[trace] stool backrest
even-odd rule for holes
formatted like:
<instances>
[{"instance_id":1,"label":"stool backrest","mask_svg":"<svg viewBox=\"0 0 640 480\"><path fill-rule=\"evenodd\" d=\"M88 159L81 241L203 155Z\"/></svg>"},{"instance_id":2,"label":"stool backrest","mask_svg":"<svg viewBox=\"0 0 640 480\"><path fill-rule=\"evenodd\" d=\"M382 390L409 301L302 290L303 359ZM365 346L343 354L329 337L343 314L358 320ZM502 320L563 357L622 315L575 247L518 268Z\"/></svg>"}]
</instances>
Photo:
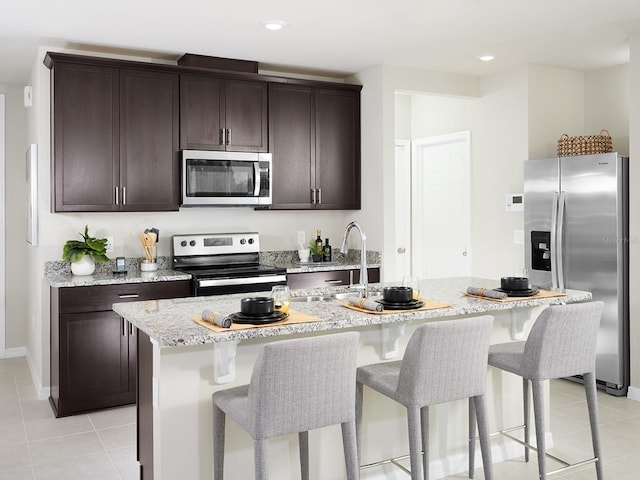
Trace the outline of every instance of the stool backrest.
<instances>
[{"instance_id":1,"label":"stool backrest","mask_svg":"<svg viewBox=\"0 0 640 480\"><path fill-rule=\"evenodd\" d=\"M604 303L599 301L595 302L548 306L537 318L526 341L520 372L523 377L536 380L566 377L595 371L596 345L600 321Z\"/></svg>"},{"instance_id":2,"label":"stool backrest","mask_svg":"<svg viewBox=\"0 0 640 480\"><path fill-rule=\"evenodd\" d=\"M252 374L248 396L251 421L255 427L256 438L264 438L303 431L353 420L355 416L355 379L359 336L358 332L346 332L309 338L284 340L265 345L259 353Z\"/></svg>"},{"instance_id":3,"label":"stool backrest","mask_svg":"<svg viewBox=\"0 0 640 480\"><path fill-rule=\"evenodd\" d=\"M493 320L493 316L483 316L444 321L438 321L421 325L410 338L401 364L397 392L403 403L408 406L425 406L483 394L486 389L487 359Z\"/></svg>"}]
</instances>

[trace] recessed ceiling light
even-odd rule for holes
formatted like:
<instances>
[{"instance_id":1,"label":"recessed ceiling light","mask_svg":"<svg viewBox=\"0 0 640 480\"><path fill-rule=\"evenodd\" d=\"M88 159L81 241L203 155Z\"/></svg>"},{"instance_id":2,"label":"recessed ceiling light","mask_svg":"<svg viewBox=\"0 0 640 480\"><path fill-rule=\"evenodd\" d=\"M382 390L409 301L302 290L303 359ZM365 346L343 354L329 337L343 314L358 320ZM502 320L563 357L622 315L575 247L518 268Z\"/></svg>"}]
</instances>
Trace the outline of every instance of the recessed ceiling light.
<instances>
[{"instance_id":1,"label":"recessed ceiling light","mask_svg":"<svg viewBox=\"0 0 640 480\"><path fill-rule=\"evenodd\" d=\"M266 20L261 22L261 25L265 28L269 30L279 30L286 26L287 22L279 20Z\"/></svg>"},{"instance_id":2,"label":"recessed ceiling light","mask_svg":"<svg viewBox=\"0 0 640 480\"><path fill-rule=\"evenodd\" d=\"M495 59L495 55L494 54L486 53L484 54L480 54L476 56L477 59L482 61L487 62L491 61Z\"/></svg>"}]
</instances>

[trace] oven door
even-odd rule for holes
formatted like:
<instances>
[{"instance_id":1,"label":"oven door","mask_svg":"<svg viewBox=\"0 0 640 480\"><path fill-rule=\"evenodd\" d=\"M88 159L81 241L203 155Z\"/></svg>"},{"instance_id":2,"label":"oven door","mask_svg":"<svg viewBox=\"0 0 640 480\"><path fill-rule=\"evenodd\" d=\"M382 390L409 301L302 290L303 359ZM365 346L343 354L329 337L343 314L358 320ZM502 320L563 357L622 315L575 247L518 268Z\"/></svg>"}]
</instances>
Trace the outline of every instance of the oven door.
<instances>
[{"instance_id":1,"label":"oven door","mask_svg":"<svg viewBox=\"0 0 640 480\"><path fill-rule=\"evenodd\" d=\"M267 205L271 203L271 155L267 154L236 152L217 152L185 150L182 154L182 206L193 206L218 205L226 206Z\"/></svg>"},{"instance_id":2,"label":"oven door","mask_svg":"<svg viewBox=\"0 0 640 480\"><path fill-rule=\"evenodd\" d=\"M286 273L277 275L259 275L248 277L241 277L231 278L227 277L221 278L194 278L192 284L193 296L203 296L229 294L236 293L263 292L269 292L274 285L287 285Z\"/></svg>"}]
</instances>

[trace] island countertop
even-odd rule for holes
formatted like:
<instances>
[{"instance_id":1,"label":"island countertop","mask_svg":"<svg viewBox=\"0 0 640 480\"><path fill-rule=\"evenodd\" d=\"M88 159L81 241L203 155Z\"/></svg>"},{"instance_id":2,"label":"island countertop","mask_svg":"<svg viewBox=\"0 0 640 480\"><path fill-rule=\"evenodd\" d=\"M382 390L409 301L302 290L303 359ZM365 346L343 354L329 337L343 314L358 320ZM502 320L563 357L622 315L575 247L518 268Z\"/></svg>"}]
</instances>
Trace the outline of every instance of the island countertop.
<instances>
[{"instance_id":1,"label":"island countertop","mask_svg":"<svg viewBox=\"0 0 640 480\"><path fill-rule=\"evenodd\" d=\"M196 323L192 318L207 309L223 313L232 313L240 311L240 300L249 294L241 294L121 303L113 304L113 310L157 342L161 348L198 345L235 340L269 337L347 328L445 318L535 307L544 305L586 301L592 298L589 292L566 289L566 296L531 299L524 297L519 301L501 302L470 297L463 294L469 286L492 288L499 286L499 281L473 277L459 277L439 279L421 280L421 297L449 304L448 308L379 314L365 313L347 308L336 300L324 301L292 302L291 309L319 318L316 322L289 324L285 323L246 329L221 332L214 332ZM343 287L310 290L292 290L292 297L306 297L310 295L324 295L349 291ZM370 285L370 291L381 291L383 284Z\"/></svg>"}]
</instances>

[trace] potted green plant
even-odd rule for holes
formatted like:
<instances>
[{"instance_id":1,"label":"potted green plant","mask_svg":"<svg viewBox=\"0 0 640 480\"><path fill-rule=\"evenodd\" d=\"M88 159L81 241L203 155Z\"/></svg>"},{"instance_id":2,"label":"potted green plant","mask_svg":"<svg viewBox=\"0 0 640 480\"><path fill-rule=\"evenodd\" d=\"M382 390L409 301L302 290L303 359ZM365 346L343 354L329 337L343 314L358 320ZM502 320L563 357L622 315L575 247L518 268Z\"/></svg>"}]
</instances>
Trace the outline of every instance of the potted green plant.
<instances>
[{"instance_id":1,"label":"potted green plant","mask_svg":"<svg viewBox=\"0 0 640 480\"><path fill-rule=\"evenodd\" d=\"M322 248L321 246L317 244L315 239L313 239L309 241L309 250L311 255L314 262L318 262L322 261Z\"/></svg>"},{"instance_id":2,"label":"potted green plant","mask_svg":"<svg viewBox=\"0 0 640 480\"><path fill-rule=\"evenodd\" d=\"M71 262L71 269L73 274L78 275L91 275L95 270L95 263L101 263L110 261L106 254L107 239L91 237L88 232L88 225L85 225L84 234L79 234L83 237L83 241L75 240L69 240L64 244L62 259Z\"/></svg>"}]
</instances>

